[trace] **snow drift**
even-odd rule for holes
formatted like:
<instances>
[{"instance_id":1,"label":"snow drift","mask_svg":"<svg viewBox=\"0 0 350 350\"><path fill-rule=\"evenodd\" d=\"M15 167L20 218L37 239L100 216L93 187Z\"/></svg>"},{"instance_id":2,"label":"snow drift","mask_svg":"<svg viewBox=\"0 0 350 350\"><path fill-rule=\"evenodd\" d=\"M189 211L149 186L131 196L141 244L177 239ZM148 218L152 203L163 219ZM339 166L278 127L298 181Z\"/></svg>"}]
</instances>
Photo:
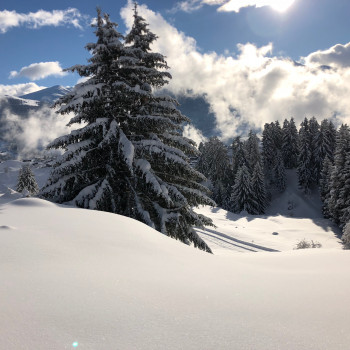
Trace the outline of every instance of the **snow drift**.
<instances>
[{"instance_id":1,"label":"snow drift","mask_svg":"<svg viewBox=\"0 0 350 350\"><path fill-rule=\"evenodd\" d=\"M227 256L214 256L194 249L162 235L141 223L118 215L60 206L38 199L17 199L0 207L0 273L2 280L0 287L0 349L71 349L76 345L82 349L215 349L294 349L346 349L350 341L350 307L347 302L350 291L350 279L348 271L350 256L349 251L318 249L278 253L234 254Z\"/></svg>"}]
</instances>

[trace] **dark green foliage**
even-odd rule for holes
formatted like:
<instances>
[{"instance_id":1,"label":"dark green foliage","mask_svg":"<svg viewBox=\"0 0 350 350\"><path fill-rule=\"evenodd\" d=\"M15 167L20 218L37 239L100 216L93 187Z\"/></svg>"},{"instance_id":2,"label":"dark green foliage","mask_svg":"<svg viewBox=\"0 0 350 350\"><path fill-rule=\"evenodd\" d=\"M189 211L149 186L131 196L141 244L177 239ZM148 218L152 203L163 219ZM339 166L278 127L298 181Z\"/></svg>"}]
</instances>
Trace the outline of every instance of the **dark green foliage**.
<instances>
[{"instance_id":1,"label":"dark green foliage","mask_svg":"<svg viewBox=\"0 0 350 350\"><path fill-rule=\"evenodd\" d=\"M264 214L266 209L267 203L266 190L265 186L264 175L260 161L258 161L255 165L252 175L251 182L252 191L254 198L256 206L254 207L253 214Z\"/></svg>"},{"instance_id":2,"label":"dark green foliage","mask_svg":"<svg viewBox=\"0 0 350 350\"><path fill-rule=\"evenodd\" d=\"M326 156L324 160L322 169L320 177L320 196L323 204L322 207L323 216L326 218L330 218L329 205L331 186L332 163L330 160L328 156Z\"/></svg>"},{"instance_id":3,"label":"dark green foliage","mask_svg":"<svg viewBox=\"0 0 350 350\"><path fill-rule=\"evenodd\" d=\"M96 29L97 42L89 44L85 47L93 54L87 65L77 65L68 70L77 72L88 80L75 86L74 90L57 102L61 114L72 112L76 115L71 119L70 124L85 122L85 126L52 142L50 148L64 148L66 152L56 163L48 183L42 191L41 195L60 203L69 202L80 207L112 212L128 216L142 221L167 235L210 252L209 248L193 229L194 226L213 225L210 219L195 213L191 208L203 204L215 205L213 201L204 194L209 192L201 183L206 178L190 166L188 157L197 154L194 142L182 136L181 127L184 122L190 121L176 109L177 101L168 96L154 96L152 89L164 86L171 77L164 57L160 54L150 52L150 47L156 36L150 32L144 19L138 15L135 4L134 23L131 31L127 36L125 45L121 34L117 32L115 23L111 22L107 14L103 20L98 9Z\"/></svg>"},{"instance_id":4,"label":"dark green foliage","mask_svg":"<svg viewBox=\"0 0 350 350\"><path fill-rule=\"evenodd\" d=\"M283 124L282 135L283 142L282 143L282 153L284 165L288 169L296 168L298 163L298 132L293 118L289 122L286 118Z\"/></svg>"},{"instance_id":5,"label":"dark green foliage","mask_svg":"<svg viewBox=\"0 0 350 350\"><path fill-rule=\"evenodd\" d=\"M245 211L250 214L256 214L257 208L258 206L255 200L252 186L251 179L247 166L244 165L238 169L235 179L235 183L232 187L230 206L231 211L236 213L240 213L241 211Z\"/></svg>"},{"instance_id":6,"label":"dark green foliage","mask_svg":"<svg viewBox=\"0 0 350 350\"><path fill-rule=\"evenodd\" d=\"M212 137L200 147L201 153L196 166L196 169L205 175L211 182L212 197L218 206L224 207L224 205L229 189L231 177L230 178L231 172L227 147L216 137Z\"/></svg>"},{"instance_id":7,"label":"dark green foliage","mask_svg":"<svg viewBox=\"0 0 350 350\"><path fill-rule=\"evenodd\" d=\"M334 157L334 167L332 167L330 190L330 197L328 202L328 206L330 214L335 223L339 224L342 228L348 221L348 216L350 192L350 128L346 125L342 125L337 133L335 154Z\"/></svg>"},{"instance_id":8,"label":"dark green foliage","mask_svg":"<svg viewBox=\"0 0 350 350\"><path fill-rule=\"evenodd\" d=\"M18 180L16 188L16 191L21 193L25 196L31 196L35 195L39 192L39 188L34 175L29 165L23 165L21 169L19 171Z\"/></svg>"},{"instance_id":9,"label":"dark green foliage","mask_svg":"<svg viewBox=\"0 0 350 350\"><path fill-rule=\"evenodd\" d=\"M311 136L310 138L309 122L307 118L305 118L301 125L299 132L298 158L298 172L299 186L303 189L305 193L308 193L313 182L312 159Z\"/></svg>"},{"instance_id":10,"label":"dark green foliage","mask_svg":"<svg viewBox=\"0 0 350 350\"><path fill-rule=\"evenodd\" d=\"M280 151L278 150L277 149L275 162L273 170L274 172L274 184L278 191L282 192L285 190L286 186L286 176L285 169L282 156Z\"/></svg>"}]
</instances>

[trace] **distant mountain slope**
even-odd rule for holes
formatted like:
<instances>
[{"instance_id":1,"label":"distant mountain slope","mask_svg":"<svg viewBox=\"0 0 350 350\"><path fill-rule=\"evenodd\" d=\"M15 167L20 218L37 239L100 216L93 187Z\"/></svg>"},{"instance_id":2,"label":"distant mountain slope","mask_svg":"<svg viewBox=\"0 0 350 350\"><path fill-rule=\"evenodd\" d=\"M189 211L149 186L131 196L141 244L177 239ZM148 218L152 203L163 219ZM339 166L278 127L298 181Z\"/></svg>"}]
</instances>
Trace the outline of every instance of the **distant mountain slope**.
<instances>
[{"instance_id":1,"label":"distant mountain slope","mask_svg":"<svg viewBox=\"0 0 350 350\"><path fill-rule=\"evenodd\" d=\"M28 113L29 110L34 110L38 108L40 104L40 102L39 101L29 100L17 97L11 96L2 96L4 97L0 97L0 117L2 116L5 111L10 111L9 112L14 114L21 115Z\"/></svg>"},{"instance_id":2,"label":"distant mountain slope","mask_svg":"<svg viewBox=\"0 0 350 350\"><path fill-rule=\"evenodd\" d=\"M15 129L21 130L21 120L27 120L33 111L39 111L40 109L51 105L59 98L70 92L72 88L57 85L28 94L22 95L21 97L7 96L0 97L0 159L7 159L16 157L16 144L12 136L9 137L9 129L13 133ZM205 137L220 136L216 128L215 118L214 114L210 112L210 107L203 96L195 96L191 97L183 95L176 96L180 104L178 108L181 112L191 119L193 126L202 132Z\"/></svg>"},{"instance_id":3,"label":"distant mountain slope","mask_svg":"<svg viewBox=\"0 0 350 350\"><path fill-rule=\"evenodd\" d=\"M56 85L49 88L44 89L28 94L20 96L21 98L26 99L35 100L39 101L43 103L52 103L69 92L70 92L72 88L70 87L65 87L60 85Z\"/></svg>"}]
</instances>

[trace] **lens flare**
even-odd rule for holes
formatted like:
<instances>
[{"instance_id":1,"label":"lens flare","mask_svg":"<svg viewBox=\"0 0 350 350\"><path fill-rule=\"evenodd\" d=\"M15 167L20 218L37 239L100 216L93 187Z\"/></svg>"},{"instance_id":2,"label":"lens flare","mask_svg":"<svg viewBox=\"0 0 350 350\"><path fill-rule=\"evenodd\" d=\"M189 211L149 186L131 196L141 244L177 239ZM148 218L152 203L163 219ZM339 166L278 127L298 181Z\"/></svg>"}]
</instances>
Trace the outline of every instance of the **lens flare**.
<instances>
[{"instance_id":1,"label":"lens flare","mask_svg":"<svg viewBox=\"0 0 350 350\"><path fill-rule=\"evenodd\" d=\"M288 8L293 4L295 0L270 0L269 3L270 6L275 10L279 12L283 12L287 11Z\"/></svg>"}]
</instances>

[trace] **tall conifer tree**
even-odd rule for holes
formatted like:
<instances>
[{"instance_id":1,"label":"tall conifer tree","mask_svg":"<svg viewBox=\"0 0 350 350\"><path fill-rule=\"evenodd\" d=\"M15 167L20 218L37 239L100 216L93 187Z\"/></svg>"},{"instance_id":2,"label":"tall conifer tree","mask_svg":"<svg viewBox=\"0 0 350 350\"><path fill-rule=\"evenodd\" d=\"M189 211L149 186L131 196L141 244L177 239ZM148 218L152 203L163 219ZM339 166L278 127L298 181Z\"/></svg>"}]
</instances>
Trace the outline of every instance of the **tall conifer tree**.
<instances>
[{"instance_id":1,"label":"tall conifer tree","mask_svg":"<svg viewBox=\"0 0 350 350\"><path fill-rule=\"evenodd\" d=\"M42 192L42 196L58 202L70 202L80 207L108 211L125 215L142 221L167 235L180 240L187 244L191 243L203 250L211 251L194 230L193 226L211 225L211 220L194 212L192 207L202 204L214 204L204 193L208 190L198 182L205 180L203 175L191 168L188 156L197 152L192 141L181 136L181 123L190 121L176 109L176 101L168 96L155 96L151 89L163 86L172 77L164 70L168 68L164 58L161 54L150 52L150 45L157 37L150 32L144 19L138 15L135 4L133 27L126 40L128 46L124 46L122 35L116 31L116 24L111 22L107 14L103 19L99 10L96 27L97 43L88 44L86 48L93 53L88 65L77 65L68 70L77 72L82 76L88 78L86 82L78 84L73 91L58 101L61 114L72 112L76 113L69 124L85 122L86 126L54 141L50 147L55 148L63 147L67 152L57 161L48 183Z\"/></svg>"}]
</instances>

